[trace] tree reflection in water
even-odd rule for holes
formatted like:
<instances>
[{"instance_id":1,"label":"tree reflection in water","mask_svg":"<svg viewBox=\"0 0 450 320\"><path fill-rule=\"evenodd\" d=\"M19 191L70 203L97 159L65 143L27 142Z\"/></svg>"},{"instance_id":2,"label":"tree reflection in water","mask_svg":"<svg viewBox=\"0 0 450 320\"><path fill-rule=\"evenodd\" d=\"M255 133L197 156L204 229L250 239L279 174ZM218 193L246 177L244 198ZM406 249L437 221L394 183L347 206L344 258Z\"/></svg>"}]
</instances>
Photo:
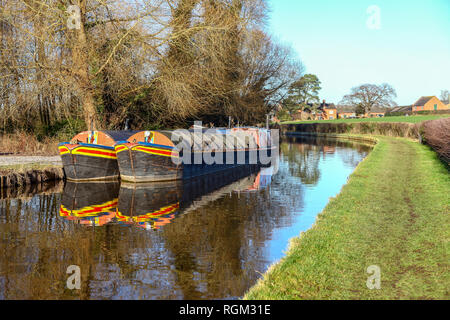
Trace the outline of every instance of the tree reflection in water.
<instances>
[{"instance_id":1,"label":"tree reflection in water","mask_svg":"<svg viewBox=\"0 0 450 320\"><path fill-rule=\"evenodd\" d=\"M66 184L63 193L60 185L53 189L35 190L30 194L3 194L0 203L0 299L215 299L240 297L274 261L268 248L271 243L279 241L273 234L301 219L301 213L305 203L304 188L315 184L322 177L339 168L329 168L321 164L328 157L340 157L340 165L353 168L367 153L368 149L347 143L309 139L293 139L281 144L280 169L276 175L270 176L270 170L237 171L192 180L187 183L176 183L144 185L94 184ZM68 265L79 265L81 270L81 290L70 290L66 288Z\"/></svg>"}]
</instances>

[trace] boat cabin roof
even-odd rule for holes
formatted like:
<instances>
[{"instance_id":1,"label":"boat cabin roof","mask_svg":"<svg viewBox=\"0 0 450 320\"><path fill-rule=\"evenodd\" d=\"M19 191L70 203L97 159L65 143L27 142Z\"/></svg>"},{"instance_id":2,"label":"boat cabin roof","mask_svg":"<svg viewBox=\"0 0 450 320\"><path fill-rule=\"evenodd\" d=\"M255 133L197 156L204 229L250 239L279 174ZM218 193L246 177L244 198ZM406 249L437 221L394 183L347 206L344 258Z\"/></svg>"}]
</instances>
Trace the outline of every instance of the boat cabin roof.
<instances>
[{"instance_id":1,"label":"boat cabin roof","mask_svg":"<svg viewBox=\"0 0 450 320\"><path fill-rule=\"evenodd\" d=\"M138 132L139 131L111 131L105 130L103 131L85 131L80 133L76 135L71 139L71 143L81 143L94 144L112 147L119 141L126 141L129 137Z\"/></svg>"},{"instance_id":2,"label":"boat cabin roof","mask_svg":"<svg viewBox=\"0 0 450 320\"><path fill-rule=\"evenodd\" d=\"M197 130L151 131L141 131L129 137L127 142L134 143L146 143L159 146L174 148L180 148L185 149L190 147L194 150L207 150L240 149L257 148L260 144L259 137L254 130L235 130L219 128L221 129Z\"/></svg>"}]
</instances>

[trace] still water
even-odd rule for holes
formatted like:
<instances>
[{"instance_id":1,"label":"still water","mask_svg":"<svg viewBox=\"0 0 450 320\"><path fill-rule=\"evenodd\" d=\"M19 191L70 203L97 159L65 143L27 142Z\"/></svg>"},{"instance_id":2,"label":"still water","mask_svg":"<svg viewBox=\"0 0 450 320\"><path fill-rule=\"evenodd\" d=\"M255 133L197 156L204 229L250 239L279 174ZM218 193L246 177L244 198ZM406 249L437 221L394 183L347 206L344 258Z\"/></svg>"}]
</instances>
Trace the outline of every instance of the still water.
<instances>
[{"instance_id":1,"label":"still water","mask_svg":"<svg viewBox=\"0 0 450 320\"><path fill-rule=\"evenodd\" d=\"M272 264L284 255L289 239L310 228L331 197L337 194L355 167L370 152L370 147L358 143L314 138L290 138L281 143L279 163L270 168L231 172L211 177L198 178L187 183L128 185L116 183L58 184L24 192L2 193L0 201L0 299L229 299L240 298ZM69 290L66 285L69 265L79 266L81 273L81 290Z\"/></svg>"}]
</instances>

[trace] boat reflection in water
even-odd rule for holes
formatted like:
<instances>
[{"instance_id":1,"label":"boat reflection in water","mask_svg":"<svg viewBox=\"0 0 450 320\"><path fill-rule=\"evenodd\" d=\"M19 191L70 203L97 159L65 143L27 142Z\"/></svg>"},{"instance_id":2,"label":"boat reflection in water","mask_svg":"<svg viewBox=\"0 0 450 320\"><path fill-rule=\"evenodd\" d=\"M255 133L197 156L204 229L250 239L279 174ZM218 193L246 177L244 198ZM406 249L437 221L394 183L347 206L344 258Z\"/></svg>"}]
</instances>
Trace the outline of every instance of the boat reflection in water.
<instances>
[{"instance_id":1,"label":"boat reflection in water","mask_svg":"<svg viewBox=\"0 0 450 320\"><path fill-rule=\"evenodd\" d=\"M134 226L146 229L158 229L172 222L178 215L188 213L233 192L242 192L258 190L270 184L273 168L262 168L253 167L238 167L232 170L198 177L183 181L159 182L137 184L112 182L108 183L86 183L66 182L64 189L60 211L60 215L68 219L87 226L102 226L108 224L118 224L124 226Z\"/></svg>"},{"instance_id":2,"label":"boat reflection in water","mask_svg":"<svg viewBox=\"0 0 450 320\"><path fill-rule=\"evenodd\" d=\"M120 185L119 182L88 182L80 183L67 181L64 187L64 191L62 197L59 215L69 220L71 220L83 225L94 226L102 226L113 221L115 217L118 203L118 197Z\"/></svg>"},{"instance_id":3,"label":"boat reflection in water","mask_svg":"<svg viewBox=\"0 0 450 320\"><path fill-rule=\"evenodd\" d=\"M118 209L116 215L117 221L122 224L133 225L147 229L158 229L162 226L171 222L179 211L180 205L180 199L182 192L182 183L177 180L172 182L160 182L144 184L127 184L123 183L120 189Z\"/></svg>"}]
</instances>

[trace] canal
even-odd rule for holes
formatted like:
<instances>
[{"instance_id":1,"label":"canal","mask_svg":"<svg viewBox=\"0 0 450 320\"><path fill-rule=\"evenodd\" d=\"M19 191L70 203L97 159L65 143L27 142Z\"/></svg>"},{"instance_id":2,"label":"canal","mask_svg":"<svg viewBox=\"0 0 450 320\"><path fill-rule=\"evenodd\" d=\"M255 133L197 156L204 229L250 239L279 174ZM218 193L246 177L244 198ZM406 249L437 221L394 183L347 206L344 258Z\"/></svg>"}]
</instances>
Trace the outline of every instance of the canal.
<instances>
[{"instance_id":1,"label":"canal","mask_svg":"<svg viewBox=\"0 0 450 320\"><path fill-rule=\"evenodd\" d=\"M280 144L280 157L277 163L269 168L230 172L212 177L202 177L187 183L176 183L133 185L115 183L65 184L61 183L25 192L2 193L0 197L0 299L236 299L241 297L271 265L282 257L291 238L310 228L331 197L336 196L355 167L370 152L371 147L360 143L320 138L287 138ZM72 265L79 266L81 275L81 289L67 289L67 268Z\"/></svg>"}]
</instances>

